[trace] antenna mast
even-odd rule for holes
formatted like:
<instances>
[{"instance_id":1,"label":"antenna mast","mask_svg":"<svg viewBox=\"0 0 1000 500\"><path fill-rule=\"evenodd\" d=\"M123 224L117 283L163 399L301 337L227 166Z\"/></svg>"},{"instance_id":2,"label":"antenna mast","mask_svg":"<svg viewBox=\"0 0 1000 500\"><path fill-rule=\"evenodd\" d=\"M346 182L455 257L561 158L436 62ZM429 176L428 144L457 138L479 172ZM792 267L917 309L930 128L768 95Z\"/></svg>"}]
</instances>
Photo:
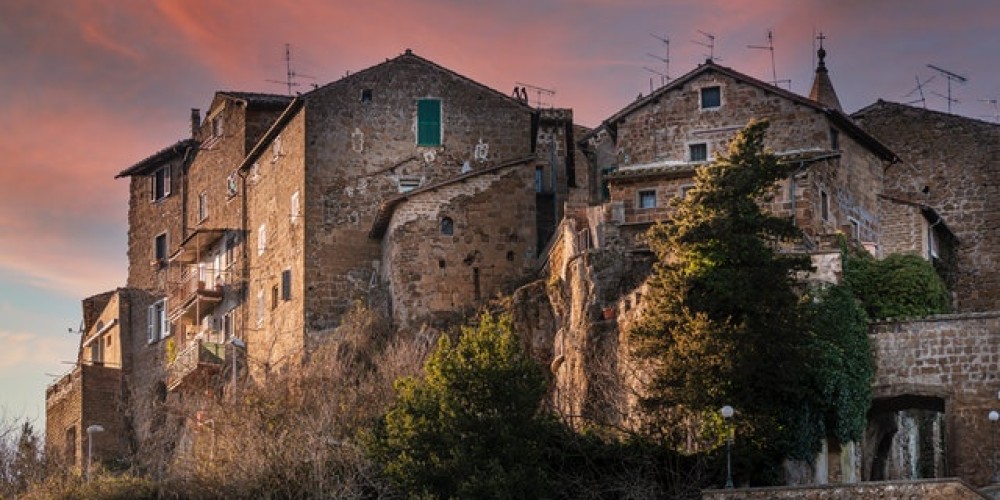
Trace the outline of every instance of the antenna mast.
<instances>
[{"instance_id":1,"label":"antenna mast","mask_svg":"<svg viewBox=\"0 0 1000 500\"><path fill-rule=\"evenodd\" d=\"M767 38L768 44L765 46L748 45L747 48L768 50L770 53L772 68L772 85L778 86L779 82L788 83L790 84L790 80L778 80L776 75L775 52L773 42L773 30L769 29L767 32Z\"/></svg>"},{"instance_id":2,"label":"antenna mast","mask_svg":"<svg viewBox=\"0 0 1000 500\"><path fill-rule=\"evenodd\" d=\"M516 85L520 85L526 89L530 89L536 92L536 107L540 109L543 105L550 106L548 103L542 103L542 94L552 98L556 93L555 89L550 89L544 88L521 82L515 82Z\"/></svg>"},{"instance_id":3,"label":"antenna mast","mask_svg":"<svg viewBox=\"0 0 1000 500\"><path fill-rule=\"evenodd\" d=\"M708 42L704 42L693 40L690 42L700 45L709 49L710 51L708 59L711 61L716 59L714 55L715 35L701 30L699 28L698 33L700 34L708 40ZM720 57L719 60L723 60Z\"/></svg>"},{"instance_id":4,"label":"antenna mast","mask_svg":"<svg viewBox=\"0 0 1000 500\"><path fill-rule=\"evenodd\" d=\"M284 81L276 80L265 80L268 82L286 85L288 95L292 95L292 88L302 85L294 79L298 78L315 79L315 77L297 73L292 66L292 54L290 44L285 43L284 59L286 66L286 78Z\"/></svg>"},{"instance_id":5,"label":"antenna mast","mask_svg":"<svg viewBox=\"0 0 1000 500\"><path fill-rule=\"evenodd\" d=\"M921 83L919 76L915 76L917 86L903 97L909 97L915 93L918 93L919 97L918 99L914 99L905 103L906 104L914 104L920 102L922 106L926 109L926 101L925 96L923 91L923 87L935 78L936 75L932 75L931 77Z\"/></svg>"},{"instance_id":6,"label":"antenna mast","mask_svg":"<svg viewBox=\"0 0 1000 500\"><path fill-rule=\"evenodd\" d=\"M947 97L943 96L948 102L948 112L951 113L951 106L953 102L958 103L958 100L952 98L951 86L951 82L956 81L963 84L969 80L965 77L952 72L930 64L926 66L942 74L948 80L947 89Z\"/></svg>"},{"instance_id":7,"label":"antenna mast","mask_svg":"<svg viewBox=\"0 0 1000 500\"><path fill-rule=\"evenodd\" d=\"M653 34L649 35L663 43L665 48L665 54L663 58L652 54L646 54L649 56L659 60L664 63L664 71L662 75L665 79L665 83L670 81L669 71L670 55L670 42L669 38L660 36Z\"/></svg>"}]
</instances>

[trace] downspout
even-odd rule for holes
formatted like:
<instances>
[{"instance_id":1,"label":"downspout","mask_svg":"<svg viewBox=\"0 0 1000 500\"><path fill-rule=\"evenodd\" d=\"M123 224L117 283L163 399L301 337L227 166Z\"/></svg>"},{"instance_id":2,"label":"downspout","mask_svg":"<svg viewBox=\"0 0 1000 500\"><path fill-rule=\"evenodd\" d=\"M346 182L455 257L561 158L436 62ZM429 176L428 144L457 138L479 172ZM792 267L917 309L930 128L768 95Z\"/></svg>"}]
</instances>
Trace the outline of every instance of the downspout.
<instances>
[{"instance_id":1,"label":"downspout","mask_svg":"<svg viewBox=\"0 0 1000 500\"><path fill-rule=\"evenodd\" d=\"M247 336L249 300L249 248L247 171L241 168L236 171L241 180L241 208L240 231L243 237L242 252L242 270L240 298L243 306L240 316L241 327L238 336L234 334L234 340L244 337L243 344L247 345L245 340ZM233 390L235 395L236 385L236 356L237 344L235 340L232 344L233 354ZM245 355L247 368L249 366L248 351Z\"/></svg>"}]
</instances>

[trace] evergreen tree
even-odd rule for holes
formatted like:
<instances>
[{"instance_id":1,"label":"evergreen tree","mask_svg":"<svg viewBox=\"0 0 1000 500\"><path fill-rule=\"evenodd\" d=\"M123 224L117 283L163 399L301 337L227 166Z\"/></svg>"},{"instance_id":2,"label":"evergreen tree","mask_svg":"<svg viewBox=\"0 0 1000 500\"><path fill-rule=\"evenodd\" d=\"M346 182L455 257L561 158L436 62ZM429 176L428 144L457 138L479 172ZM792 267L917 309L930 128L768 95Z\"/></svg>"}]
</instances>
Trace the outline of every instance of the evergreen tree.
<instances>
[{"instance_id":1,"label":"evergreen tree","mask_svg":"<svg viewBox=\"0 0 1000 500\"><path fill-rule=\"evenodd\" d=\"M803 333L799 300L794 287L794 274L810 269L808 258L778 253L777 244L801 236L790 220L772 215L761 209L761 202L770 198L777 182L789 176L791 167L780 163L763 146L768 123L762 120L749 124L731 143L728 154L697 170L695 186L675 206L677 211L669 223L656 225L649 233L650 245L658 259L650 284L650 311L632 333L639 347L636 354L649 361L655 373L643 403L656 415L655 425L666 432L698 423L718 423L717 410L726 403L736 408L737 436L745 456L752 450L754 464L776 467L754 473L756 482L777 480L777 462L786 455L806 454L818 439L808 431L819 409L812 407L807 355L811 347L810 336ZM690 432L672 437L677 448L691 448ZM717 444L719 426L701 426L714 430Z\"/></svg>"},{"instance_id":2,"label":"evergreen tree","mask_svg":"<svg viewBox=\"0 0 1000 500\"><path fill-rule=\"evenodd\" d=\"M519 340L512 331L511 317L483 314L477 327L464 327L456 345L443 335L426 364L424 379L407 378L396 381L398 399L370 440L370 448L376 458L385 465L386 472L401 489L416 497L461 498L536 498L548 489L541 442L548 426L538 411L546 387L540 371L522 351Z\"/></svg>"}]
</instances>

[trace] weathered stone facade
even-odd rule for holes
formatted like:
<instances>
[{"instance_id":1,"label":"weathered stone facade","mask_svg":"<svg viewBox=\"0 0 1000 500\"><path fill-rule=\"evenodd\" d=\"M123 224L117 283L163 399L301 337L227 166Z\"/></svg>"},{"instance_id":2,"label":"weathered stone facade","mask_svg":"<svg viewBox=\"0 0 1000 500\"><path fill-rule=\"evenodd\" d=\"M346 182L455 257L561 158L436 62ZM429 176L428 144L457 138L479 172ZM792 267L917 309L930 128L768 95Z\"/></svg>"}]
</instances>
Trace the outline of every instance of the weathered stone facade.
<instances>
[{"instance_id":1,"label":"weathered stone facade","mask_svg":"<svg viewBox=\"0 0 1000 500\"><path fill-rule=\"evenodd\" d=\"M928 228L945 226L957 237L953 279L954 305L958 311L990 311L1000 309L1000 209L996 202L1000 192L1000 125L968 118L879 100L880 101L852 115L861 126L887 144L900 156L903 162L886 169L882 219L894 230L893 250L902 253L915 253L926 256L932 247L928 241ZM937 241L937 247L943 251L947 241Z\"/></svg>"},{"instance_id":2,"label":"weathered stone facade","mask_svg":"<svg viewBox=\"0 0 1000 500\"><path fill-rule=\"evenodd\" d=\"M937 479L929 480L898 482L876 482L846 485L838 485L803 487L750 488L731 490L709 490L702 493L702 500L781 500L788 499L811 500L867 500L871 499L888 500L929 499L980 500L991 498L980 493L968 484L959 479Z\"/></svg>"}]
</instances>

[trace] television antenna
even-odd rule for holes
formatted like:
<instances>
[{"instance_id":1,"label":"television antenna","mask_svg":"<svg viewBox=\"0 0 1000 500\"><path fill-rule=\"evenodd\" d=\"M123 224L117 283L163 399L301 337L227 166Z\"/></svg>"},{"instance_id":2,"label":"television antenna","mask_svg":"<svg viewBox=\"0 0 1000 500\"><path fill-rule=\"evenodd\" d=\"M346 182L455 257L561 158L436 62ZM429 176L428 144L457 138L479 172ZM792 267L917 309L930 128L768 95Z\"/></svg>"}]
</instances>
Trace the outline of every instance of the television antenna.
<instances>
[{"instance_id":1,"label":"television antenna","mask_svg":"<svg viewBox=\"0 0 1000 500\"><path fill-rule=\"evenodd\" d=\"M284 53L284 59L286 66L286 77L285 81L268 79L267 82L286 85L287 89L287 94L292 96L292 89L301 85L300 83L296 81L296 78L315 79L315 77L297 73L292 66L292 53L290 44L286 43Z\"/></svg>"},{"instance_id":2,"label":"television antenna","mask_svg":"<svg viewBox=\"0 0 1000 500\"><path fill-rule=\"evenodd\" d=\"M661 76L660 77L661 86L665 85L668 79L667 75L661 72L648 67L649 66L643 66L643 69L653 74ZM654 89L653 83L653 79L651 76L650 81L650 93L652 93Z\"/></svg>"},{"instance_id":3,"label":"television antenna","mask_svg":"<svg viewBox=\"0 0 1000 500\"><path fill-rule=\"evenodd\" d=\"M904 96L904 98L909 97L917 93L920 97L904 103L905 104L914 104L919 102L926 110L926 101L923 88L937 76L933 75L929 78L921 83L919 76L915 76L916 83L916 87Z\"/></svg>"},{"instance_id":4,"label":"television antenna","mask_svg":"<svg viewBox=\"0 0 1000 500\"><path fill-rule=\"evenodd\" d=\"M664 63L664 68L663 75L665 79L664 83L669 82L670 78L669 74L670 50L670 42L669 38L656 35L652 33L649 35L663 43L665 52L663 58L647 52L647 55Z\"/></svg>"},{"instance_id":5,"label":"television antenna","mask_svg":"<svg viewBox=\"0 0 1000 500\"><path fill-rule=\"evenodd\" d=\"M952 80L963 84L967 82L967 78L950 71L941 68L931 64L927 64L927 66L943 75L948 80L947 89L947 96L943 96L935 92L932 93L946 99L948 103L948 113L951 113L951 106L953 102L957 103L961 101L952 98L951 86Z\"/></svg>"},{"instance_id":6,"label":"television antenna","mask_svg":"<svg viewBox=\"0 0 1000 500\"><path fill-rule=\"evenodd\" d=\"M708 48L710 52L708 56L708 61L713 61L716 59L714 55L715 38L716 38L714 34L700 30L695 30L704 37L708 41L704 42L695 40L691 40L691 42L704 47ZM722 60L722 58L718 58L718 60Z\"/></svg>"},{"instance_id":7,"label":"television antenna","mask_svg":"<svg viewBox=\"0 0 1000 500\"><path fill-rule=\"evenodd\" d=\"M550 97L553 97L557 92L553 89L549 89L521 82L515 82L516 85L520 85L525 89L529 89L535 92L536 96L536 108L541 108L543 105L552 107L549 103L545 103L541 100L543 95Z\"/></svg>"},{"instance_id":8,"label":"television antenna","mask_svg":"<svg viewBox=\"0 0 1000 500\"><path fill-rule=\"evenodd\" d=\"M751 45L747 45L747 48L754 49L768 50L770 53L772 69L772 79L770 83L776 87L778 86L779 82L784 83L788 83L790 87L790 80L778 80L776 73L775 54L773 42L773 30L769 29L767 32L767 38L768 44L765 46Z\"/></svg>"}]
</instances>

